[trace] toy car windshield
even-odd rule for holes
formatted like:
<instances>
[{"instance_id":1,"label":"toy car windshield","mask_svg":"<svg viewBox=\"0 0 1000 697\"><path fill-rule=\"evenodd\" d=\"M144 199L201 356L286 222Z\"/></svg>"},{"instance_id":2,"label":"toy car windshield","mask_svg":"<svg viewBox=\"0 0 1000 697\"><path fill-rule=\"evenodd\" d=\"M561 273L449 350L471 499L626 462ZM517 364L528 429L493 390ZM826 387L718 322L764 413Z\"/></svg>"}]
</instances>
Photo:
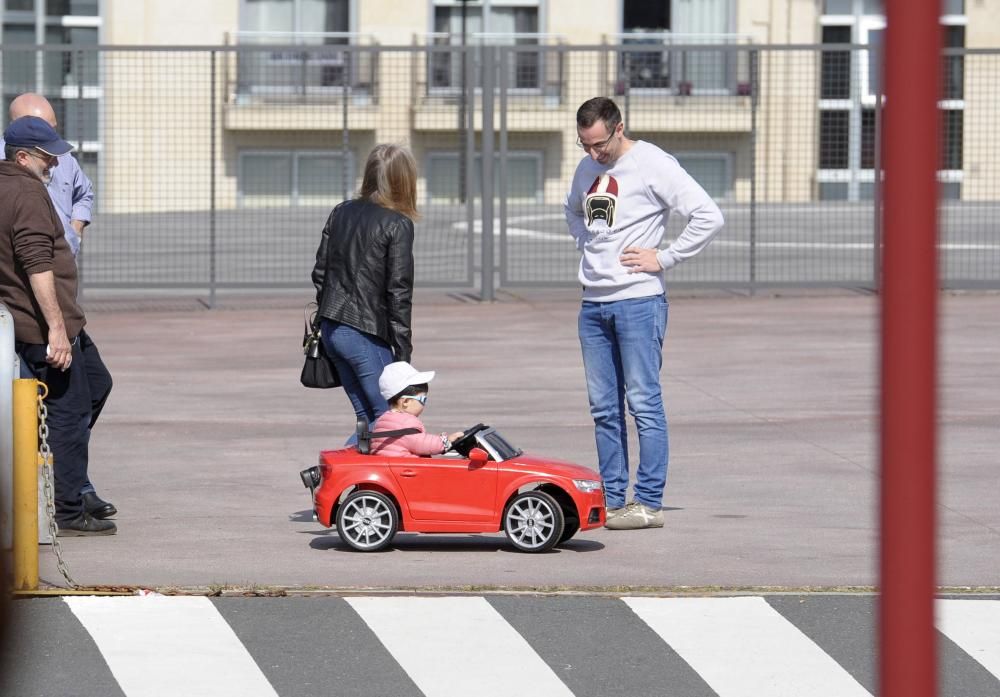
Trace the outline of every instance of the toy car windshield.
<instances>
[{"instance_id":1,"label":"toy car windshield","mask_svg":"<svg viewBox=\"0 0 1000 697\"><path fill-rule=\"evenodd\" d=\"M452 443L452 449L461 456L468 458L473 447L479 447L486 451L492 460L501 462L520 455L522 451L514 446L492 427L480 423L464 432L462 436Z\"/></svg>"},{"instance_id":2,"label":"toy car windshield","mask_svg":"<svg viewBox=\"0 0 1000 697\"><path fill-rule=\"evenodd\" d=\"M477 439L482 446L491 454L492 459L499 461L504 461L522 454L522 450L514 446L508 441L497 431L491 427L482 431L477 434Z\"/></svg>"}]
</instances>

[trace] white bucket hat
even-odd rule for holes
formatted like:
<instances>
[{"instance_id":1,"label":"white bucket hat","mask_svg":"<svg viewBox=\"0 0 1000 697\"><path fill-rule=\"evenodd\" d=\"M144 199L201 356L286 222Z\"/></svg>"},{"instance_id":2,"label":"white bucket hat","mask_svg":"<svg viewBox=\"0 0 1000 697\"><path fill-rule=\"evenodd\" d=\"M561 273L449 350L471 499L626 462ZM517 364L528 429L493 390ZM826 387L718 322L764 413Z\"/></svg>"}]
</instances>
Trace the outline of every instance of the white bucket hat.
<instances>
[{"instance_id":1,"label":"white bucket hat","mask_svg":"<svg viewBox=\"0 0 1000 697\"><path fill-rule=\"evenodd\" d=\"M379 380L379 388L383 397L388 400L400 393L408 386L428 383L435 377L435 371L419 372L406 361L392 362L384 368Z\"/></svg>"}]
</instances>

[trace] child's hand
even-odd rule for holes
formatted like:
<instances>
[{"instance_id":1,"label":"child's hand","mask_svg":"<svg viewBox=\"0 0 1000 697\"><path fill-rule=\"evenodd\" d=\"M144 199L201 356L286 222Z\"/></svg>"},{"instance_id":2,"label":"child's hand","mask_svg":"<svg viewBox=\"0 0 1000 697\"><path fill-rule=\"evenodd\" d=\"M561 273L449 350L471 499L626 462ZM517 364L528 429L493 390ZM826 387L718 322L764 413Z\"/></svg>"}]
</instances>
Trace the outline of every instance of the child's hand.
<instances>
[{"instance_id":1,"label":"child's hand","mask_svg":"<svg viewBox=\"0 0 1000 697\"><path fill-rule=\"evenodd\" d=\"M464 434L464 432L458 432L452 433L448 435L448 440L453 443L462 437Z\"/></svg>"}]
</instances>

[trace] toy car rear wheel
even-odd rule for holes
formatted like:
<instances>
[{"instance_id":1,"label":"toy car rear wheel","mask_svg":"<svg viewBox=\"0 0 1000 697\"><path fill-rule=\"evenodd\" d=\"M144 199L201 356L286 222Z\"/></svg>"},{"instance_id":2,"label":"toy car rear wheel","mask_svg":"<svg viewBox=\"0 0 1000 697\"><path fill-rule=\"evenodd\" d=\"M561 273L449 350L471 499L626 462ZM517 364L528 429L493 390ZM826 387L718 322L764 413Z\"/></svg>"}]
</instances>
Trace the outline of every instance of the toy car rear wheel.
<instances>
[{"instance_id":1,"label":"toy car rear wheel","mask_svg":"<svg viewBox=\"0 0 1000 697\"><path fill-rule=\"evenodd\" d=\"M549 550L559 542L564 530L565 519L562 509L556 500L550 495L542 491L535 490L521 493L512 499L504 514L504 527L506 536L518 550L526 552L541 552Z\"/></svg>"},{"instance_id":2,"label":"toy car rear wheel","mask_svg":"<svg viewBox=\"0 0 1000 697\"><path fill-rule=\"evenodd\" d=\"M390 498L378 492L366 490L353 491L340 506L337 515L337 531L343 541L356 550L366 552L379 551L389 546L398 529L398 513L395 505Z\"/></svg>"}]
</instances>

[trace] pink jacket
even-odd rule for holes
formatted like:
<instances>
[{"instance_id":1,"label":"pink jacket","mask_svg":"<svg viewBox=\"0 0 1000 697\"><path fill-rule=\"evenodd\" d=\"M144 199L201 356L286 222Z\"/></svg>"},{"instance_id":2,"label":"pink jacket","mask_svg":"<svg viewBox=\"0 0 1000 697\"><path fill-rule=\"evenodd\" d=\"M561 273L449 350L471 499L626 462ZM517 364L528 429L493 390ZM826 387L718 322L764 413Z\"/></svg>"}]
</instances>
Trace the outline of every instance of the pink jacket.
<instances>
[{"instance_id":1,"label":"pink jacket","mask_svg":"<svg viewBox=\"0 0 1000 697\"><path fill-rule=\"evenodd\" d=\"M372 439L371 445L371 454L413 457L427 455L436 455L444 452L444 445L440 436L427 434L420 419L410 414L400 412L386 411L369 430L373 432L390 431L416 427L420 433L394 437Z\"/></svg>"}]
</instances>

